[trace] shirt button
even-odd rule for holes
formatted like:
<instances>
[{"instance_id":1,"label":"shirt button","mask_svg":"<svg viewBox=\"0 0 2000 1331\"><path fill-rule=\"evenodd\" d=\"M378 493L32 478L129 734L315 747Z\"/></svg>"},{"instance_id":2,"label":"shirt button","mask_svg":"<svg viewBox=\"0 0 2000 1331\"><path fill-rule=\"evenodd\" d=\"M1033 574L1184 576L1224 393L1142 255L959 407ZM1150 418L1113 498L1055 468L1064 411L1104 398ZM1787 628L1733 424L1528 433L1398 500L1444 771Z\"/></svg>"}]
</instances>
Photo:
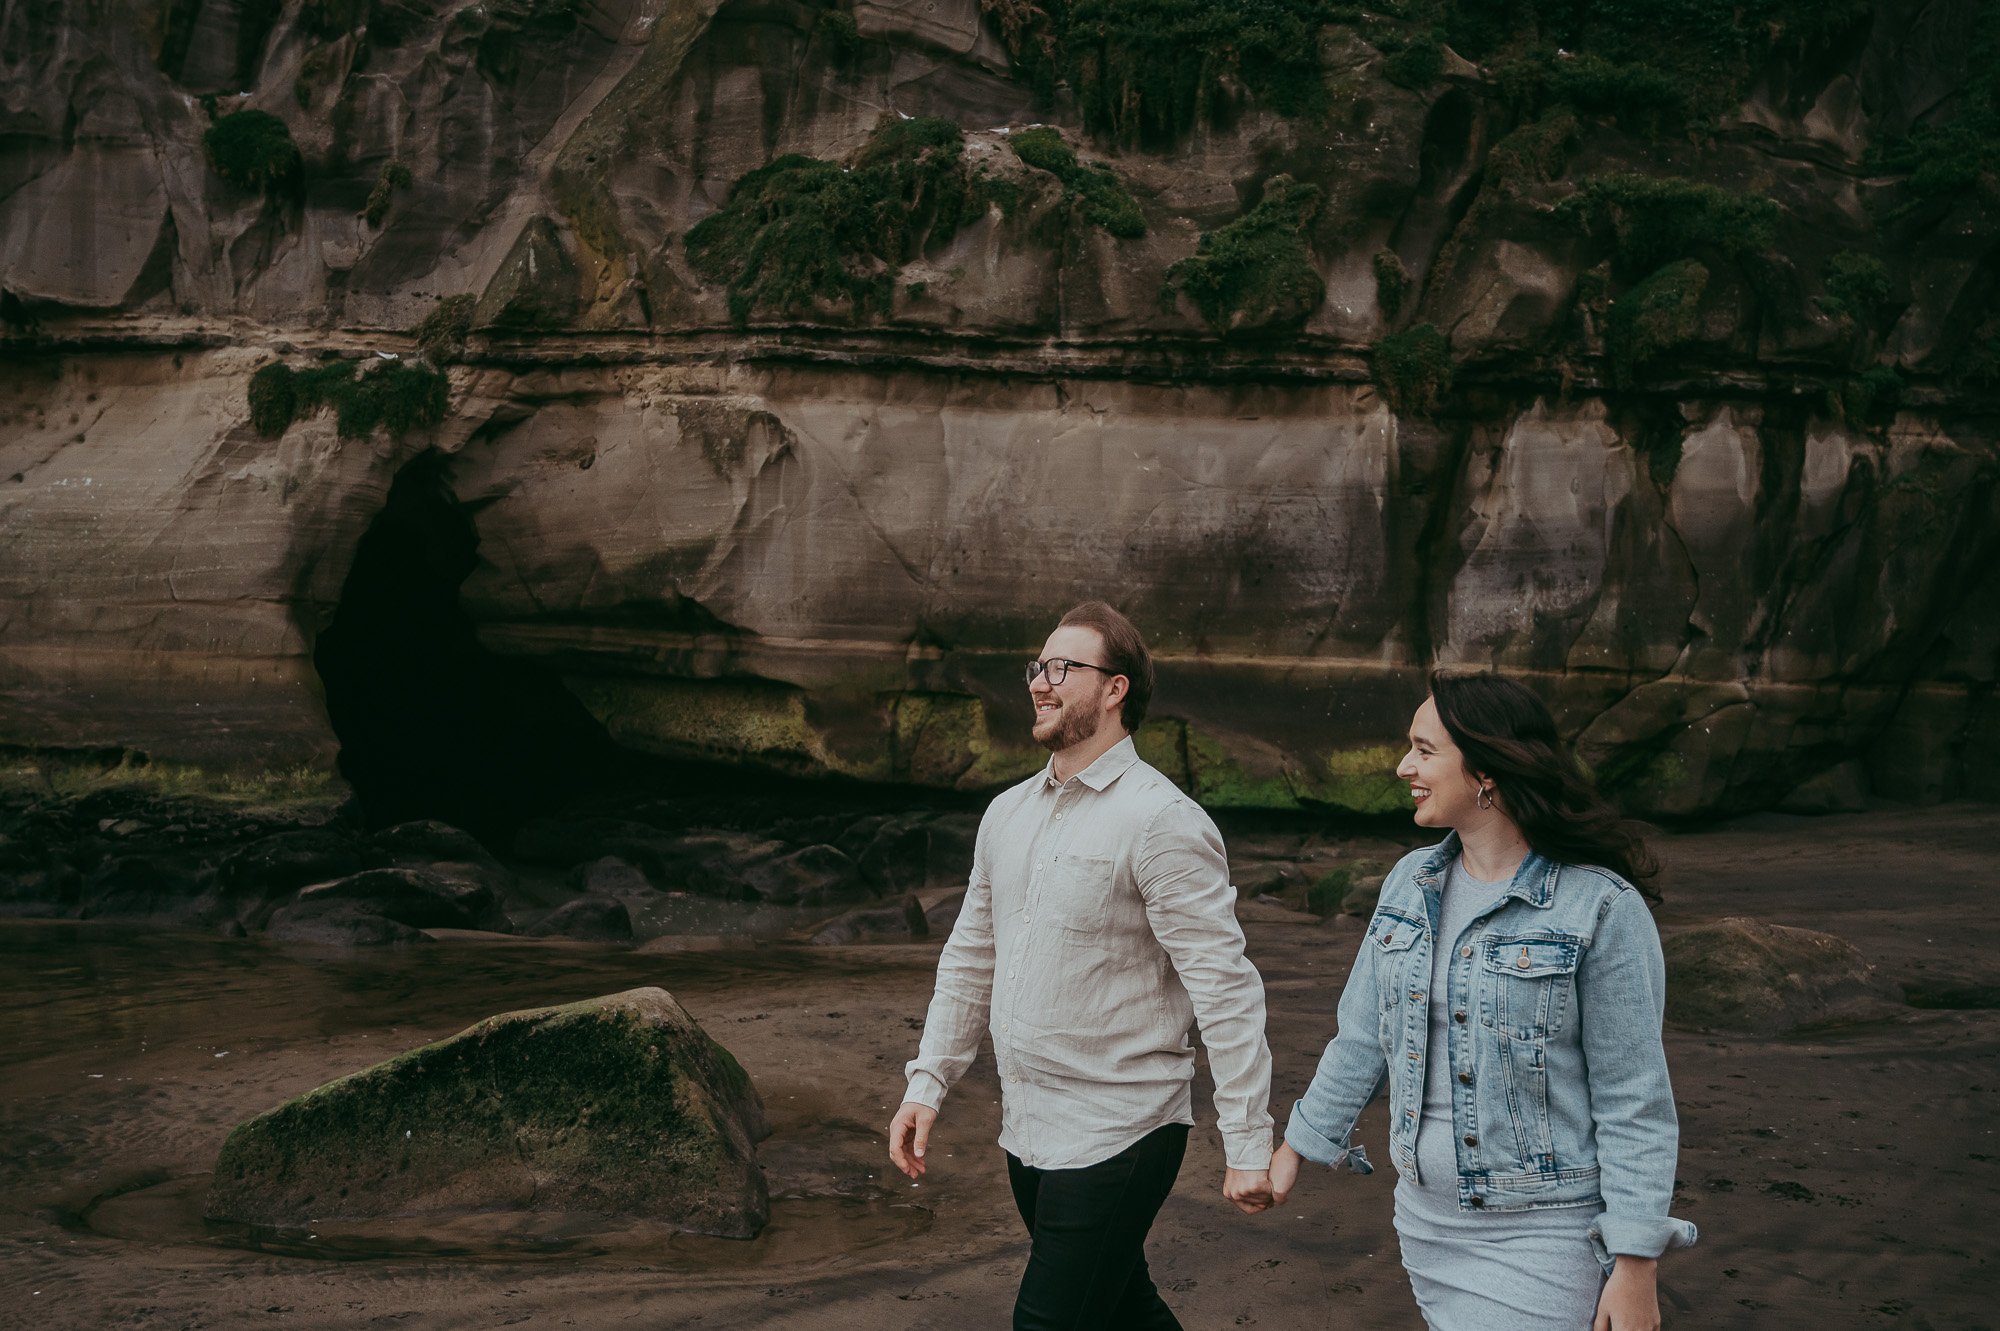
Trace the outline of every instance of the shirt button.
<instances>
[{"instance_id":1,"label":"shirt button","mask_svg":"<svg viewBox=\"0 0 2000 1331\"><path fill-rule=\"evenodd\" d=\"M1054 816L1055 820L1060 821L1064 816L1062 812L1057 812Z\"/></svg>"},{"instance_id":2,"label":"shirt button","mask_svg":"<svg viewBox=\"0 0 2000 1331\"><path fill-rule=\"evenodd\" d=\"M1461 947L1460 954L1461 958L1470 958L1473 954L1473 949L1469 946Z\"/></svg>"},{"instance_id":3,"label":"shirt button","mask_svg":"<svg viewBox=\"0 0 2000 1331\"><path fill-rule=\"evenodd\" d=\"M1461 1024L1467 1022L1467 1015L1463 1010L1453 1013L1455 1021Z\"/></svg>"}]
</instances>

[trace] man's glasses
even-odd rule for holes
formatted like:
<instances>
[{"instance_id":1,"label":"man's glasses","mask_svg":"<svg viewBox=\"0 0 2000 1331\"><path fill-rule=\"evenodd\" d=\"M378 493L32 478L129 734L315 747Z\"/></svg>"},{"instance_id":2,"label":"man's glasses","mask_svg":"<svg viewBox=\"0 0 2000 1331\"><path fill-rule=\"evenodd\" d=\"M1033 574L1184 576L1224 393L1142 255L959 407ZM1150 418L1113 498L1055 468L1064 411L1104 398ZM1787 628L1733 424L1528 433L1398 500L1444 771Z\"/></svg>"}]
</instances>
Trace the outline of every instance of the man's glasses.
<instances>
[{"instance_id":1,"label":"man's glasses","mask_svg":"<svg viewBox=\"0 0 2000 1331\"><path fill-rule=\"evenodd\" d=\"M1107 668L1084 662L1060 658L1027 662L1025 669L1025 680L1031 685L1038 676L1045 676L1051 686L1061 685L1065 680L1069 670L1073 668L1096 670L1108 675L1118 673Z\"/></svg>"}]
</instances>

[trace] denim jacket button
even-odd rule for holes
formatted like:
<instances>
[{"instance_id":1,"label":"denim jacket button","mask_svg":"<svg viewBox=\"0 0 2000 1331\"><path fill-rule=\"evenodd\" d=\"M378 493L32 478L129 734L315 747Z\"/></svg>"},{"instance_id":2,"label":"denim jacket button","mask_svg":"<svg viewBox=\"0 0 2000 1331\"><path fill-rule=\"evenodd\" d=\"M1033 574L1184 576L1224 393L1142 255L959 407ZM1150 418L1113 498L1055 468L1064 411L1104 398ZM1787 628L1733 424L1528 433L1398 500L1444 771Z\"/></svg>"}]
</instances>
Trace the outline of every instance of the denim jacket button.
<instances>
[{"instance_id":1,"label":"denim jacket button","mask_svg":"<svg viewBox=\"0 0 2000 1331\"><path fill-rule=\"evenodd\" d=\"M1466 1146L1475 1148L1478 1144L1478 1139L1476 1135L1466 1135L1463 1140Z\"/></svg>"},{"instance_id":2,"label":"denim jacket button","mask_svg":"<svg viewBox=\"0 0 2000 1331\"><path fill-rule=\"evenodd\" d=\"M1471 1084L1473 1079L1471 1074L1466 1072L1462 1072L1457 1075L1460 1082L1467 1085Z\"/></svg>"},{"instance_id":3,"label":"denim jacket button","mask_svg":"<svg viewBox=\"0 0 2000 1331\"><path fill-rule=\"evenodd\" d=\"M1476 1208L1484 1207L1484 1197L1477 1195L1473 1195L1469 1200L1470 1205Z\"/></svg>"},{"instance_id":4,"label":"denim jacket button","mask_svg":"<svg viewBox=\"0 0 2000 1331\"><path fill-rule=\"evenodd\" d=\"M1463 958L1470 958L1473 954L1473 948L1469 946L1465 946L1460 949L1460 956Z\"/></svg>"},{"instance_id":5,"label":"denim jacket button","mask_svg":"<svg viewBox=\"0 0 2000 1331\"><path fill-rule=\"evenodd\" d=\"M1463 1023L1467 1021L1467 1014L1463 1011L1454 1012L1454 1018L1456 1022Z\"/></svg>"}]
</instances>

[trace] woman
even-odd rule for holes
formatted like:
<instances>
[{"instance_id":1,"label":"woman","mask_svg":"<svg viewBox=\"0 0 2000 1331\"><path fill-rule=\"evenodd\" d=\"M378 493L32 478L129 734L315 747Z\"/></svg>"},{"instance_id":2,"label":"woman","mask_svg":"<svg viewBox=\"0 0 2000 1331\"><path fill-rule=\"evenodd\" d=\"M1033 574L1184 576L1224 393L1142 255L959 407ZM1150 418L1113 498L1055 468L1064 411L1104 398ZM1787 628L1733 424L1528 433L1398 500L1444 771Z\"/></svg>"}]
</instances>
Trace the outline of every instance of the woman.
<instances>
[{"instance_id":1,"label":"woman","mask_svg":"<svg viewBox=\"0 0 2000 1331\"><path fill-rule=\"evenodd\" d=\"M1302 1158L1373 1172L1351 1135L1358 1116L1386 1080L1390 1089L1392 1157L1399 1171L1394 1218L1417 1302L1432 1331L1646 1331L1659 1327L1655 1264L1664 1249L1693 1243L1695 1227L1668 1215L1679 1133L1662 1043L1665 966L1647 905L1634 885L1657 870L1638 833L1595 792L1561 742L1547 707L1521 684L1495 676L1434 674L1397 775L1410 783L1418 825L1447 831L1440 845L1407 855L1389 875L1338 1007L1338 1031L1292 1116L1271 1172L1278 1202L1295 1185Z\"/></svg>"}]
</instances>

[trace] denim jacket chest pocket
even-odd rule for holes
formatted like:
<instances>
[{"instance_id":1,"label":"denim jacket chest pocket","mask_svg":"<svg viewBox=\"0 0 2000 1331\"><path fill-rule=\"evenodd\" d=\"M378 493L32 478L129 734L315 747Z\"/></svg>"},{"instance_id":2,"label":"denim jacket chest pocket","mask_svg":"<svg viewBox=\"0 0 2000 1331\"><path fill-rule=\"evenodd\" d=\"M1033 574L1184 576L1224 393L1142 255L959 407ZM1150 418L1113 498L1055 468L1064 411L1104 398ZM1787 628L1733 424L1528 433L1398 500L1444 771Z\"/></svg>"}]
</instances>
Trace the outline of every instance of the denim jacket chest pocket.
<instances>
[{"instance_id":1,"label":"denim jacket chest pocket","mask_svg":"<svg viewBox=\"0 0 2000 1331\"><path fill-rule=\"evenodd\" d=\"M1380 1007L1385 1014L1401 1006L1410 984L1410 970L1414 957L1413 950L1426 928L1418 921L1389 911L1377 913L1371 932L1371 939L1377 951L1376 966Z\"/></svg>"},{"instance_id":2,"label":"denim jacket chest pocket","mask_svg":"<svg viewBox=\"0 0 2000 1331\"><path fill-rule=\"evenodd\" d=\"M1488 937L1481 941L1477 977L1481 1023L1511 1039L1540 1042L1561 1032L1575 1003L1575 974L1584 945L1579 935L1550 931Z\"/></svg>"}]
</instances>

